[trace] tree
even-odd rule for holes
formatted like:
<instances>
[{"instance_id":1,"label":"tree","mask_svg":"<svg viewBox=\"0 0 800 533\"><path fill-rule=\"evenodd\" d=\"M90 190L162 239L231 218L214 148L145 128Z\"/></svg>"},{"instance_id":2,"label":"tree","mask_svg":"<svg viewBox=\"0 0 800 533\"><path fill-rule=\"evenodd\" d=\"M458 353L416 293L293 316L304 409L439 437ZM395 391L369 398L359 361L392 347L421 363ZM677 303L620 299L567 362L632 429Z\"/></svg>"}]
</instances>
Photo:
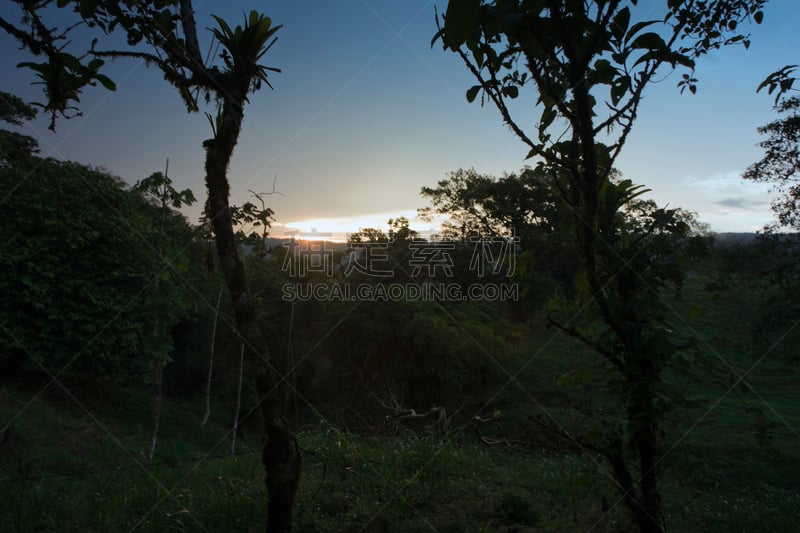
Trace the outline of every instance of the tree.
<instances>
[{"instance_id":1,"label":"tree","mask_svg":"<svg viewBox=\"0 0 800 533\"><path fill-rule=\"evenodd\" d=\"M191 298L185 286L172 277L161 278L165 264L153 252L153 243L160 240L172 267L186 274L192 265L191 250L171 246L177 241L184 243L191 230L186 220L172 209L162 213L139 194L129 190L120 179L82 165L18 153L0 163L0 187L9 192L0 202L1 208L9 215L4 225L5 238L0 246L0 288L4 296L0 305L0 356L9 375L26 367L55 374L77 374L121 382L140 381L156 354L166 356L174 349L170 327L185 317ZM150 293L155 280L161 280L159 293Z\"/></svg>"},{"instance_id":2,"label":"tree","mask_svg":"<svg viewBox=\"0 0 800 533\"><path fill-rule=\"evenodd\" d=\"M407 217L401 217L387 220L388 228L388 237L389 241L396 245L402 244L417 238L417 232L410 228L410 223Z\"/></svg>"},{"instance_id":3,"label":"tree","mask_svg":"<svg viewBox=\"0 0 800 533\"><path fill-rule=\"evenodd\" d=\"M37 141L29 136L2 129L0 133L0 163L9 164L30 157L39 151ZM0 91L0 120L17 126L22 125L23 121L33 119L36 115L36 109L27 104L18 97L14 95Z\"/></svg>"},{"instance_id":4,"label":"tree","mask_svg":"<svg viewBox=\"0 0 800 533\"><path fill-rule=\"evenodd\" d=\"M666 271L666 276L674 287L675 300L681 300L687 269L709 254L713 238L708 225L698 221L696 213L680 208L670 209L658 206L654 199L644 200L637 198L625 205L622 214L625 225L633 231L649 235L651 252L660 255L659 260Z\"/></svg>"},{"instance_id":5,"label":"tree","mask_svg":"<svg viewBox=\"0 0 800 533\"><path fill-rule=\"evenodd\" d=\"M678 84L682 90L696 91L695 59L711 50L733 43L750 44L747 35L734 33L741 22L762 20L764 0L668 0L659 19L645 20L648 11L635 0L496 0L451 0L434 41L440 39L445 49L457 53L478 83L465 92L469 101L489 102L497 108L505 122L529 150L528 157L538 159L537 168L552 181L554 193L568 206L581 267L578 298L574 305L553 314L552 324L585 343L602 356L620 377L620 395L628 421L619 434L610 431L603 448L624 501L641 531L661 532L664 528L657 482L659 419L658 391L662 369L679 348L666 320L667 310L657 297L657 290L669 277L659 254L649 254L653 234L673 224L673 216L658 217L648 232L632 232L620 215L621 208L645 192L629 180L611 182L612 168L633 126L646 87L662 69L685 69ZM529 88L536 96L538 119L532 132L511 112L510 101ZM589 320L596 316L603 328L576 323L570 312L582 309ZM625 447L635 451L633 464L623 455Z\"/></svg>"},{"instance_id":6,"label":"tree","mask_svg":"<svg viewBox=\"0 0 800 533\"><path fill-rule=\"evenodd\" d=\"M749 167L743 175L745 179L761 182L770 183L771 192L781 195L772 202L772 209L777 217L777 225L772 229L787 228L800 231L800 97L792 96L781 99L776 105L775 110L782 117L759 128L757 132L768 137L758 145L765 149L764 158Z\"/></svg>"},{"instance_id":7,"label":"tree","mask_svg":"<svg viewBox=\"0 0 800 533\"><path fill-rule=\"evenodd\" d=\"M525 314L523 306L540 305L558 289L571 292L575 269L576 257L566 238L564 222L564 208L540 169L525 168L517 173L504 173L500 178L479 174L473 169L452 171L448 179L439 181L434 188L424 187L420 193L431 201L432 207L418 210L425 216L432 212L449 217L442 225L446 235L465 240L472 238L516 238L517 245L522 252L515 280L523 284L524 299L517 308Z\"/></svg>"},{"instance_id":8,"label":"tree","mask_svg":"<svg viewBox=\"0 0 800 533\"><path fill-rule=\"evenodd\" d=\"M389 240L388 236L382 230L377 228L368 227L366 228L361 228L359 231L352 234L348 237L348 241L352 244L359 243L387 243Z\"/></svg>"},{"instance_id":9,"label":"tree","mask_svg":"<svg viewBox=\"0 0 800 533\"><path fill-rule=\"evenodd\" d=\"M153 288L150 298L153 309L152 322L153 349L150 350L154 360L152 384L154 401L153 424L153 429L147 450L146 463L151 465L155 452L160 422L163 395L162 386L164 366L167 362L168 355L153 348L159 344L159 338L164 335L160 318L162 311L159 304L163 304L163 299L159 290L162 277L170 275L175 268L169 269L165 256L165 236L164 229L171 208L178 209L185 205L190 205L196 201L190 188L179 192L172 186L172 182L165 173L156 172L135 184L133 190L141 194L146 200L154 203L158 209L158 231L154 245L157 258L164 270L155 277Z\"/></svg>"},{"instance_id":10,"label":"tree","mask_svg":"<svg viewBox=\"0 0 800 533\"><path fill-rule=\"evenodd\" d=\"M457 237L466 238L472 234L488 236L518 236L523 247L530 245L534 241L555 230L558 215L560 211L557 207L558 200L542 175L533 169L526 168L517 173L505 174L499 178L478 173L473 169L460 169L450 173L449 178L438 182L436 187L423 187L420 194L429 199L436 214L448 215L448 219L443 225L447 233Z\"/></svg>"},{"instance_id":11,"label":"tree","mask_svg":"<svg viewBox=\"0 0 800 533\"><path fill-rule=\"evenodd\" d=\"M267 74L279 70L258 63L275 42L275 34L282 26L273 26L271 19L255 11L246 15L243 24L232 28L222 19L215 17L217 26L210 31L221 46L220 64L207 63L201 54L192 0L156 0L141 2L58 0L55 6L63 9L71 7L77 18L77 24L84 24L102 36L118 32L125 36L129 47L122 49L99 49L95 40L88 52L77 55L65 51L71 26L51 29L43 19L53 1L33 2L14 0L21 12L21 22L15 25L0 17L0 27L35 55L44 58L44 62L22 64L34 70L43 85L46 101L39 106L51 113L51 127L55 127L56 117L75 113L81 90L97 82L110 89L114 88L112 81L99 72L105 59L139 58L158 68L169 83L176 87L190 112L199 112L201 97L218 105L214 116L208 115L214 135L205 142L205 178L208 194L205 210L212 223L220 266L232 301L238 333L246 347L245 359L251 362L267 433L263 457L268 494L267 527L268 531L286 531L292 528L292 514L301 466L300 450L281 408L280 382L268 355L265 342L257 325L255 309L247 288L245 272L238 253L231 216L227 172L240 132L248 96L268 83Z\"/></svg>"},{"instance_id":12,"label":"tree","mask_svg":"<svg viewBox=\"0 0 800 533\"><path fill-rule=\"evenodd\" d=\"M753 345L758 354L766 350L779 353L784 350L783 346L792 345L791 328L786 329L796 318L800 312L797 298L800 275L796 258L797 252L797 233L788 236L779 231L783 229L796 232L800 229L800 97L793 85L797 78L792 76L798 65L789 65L770 75L759 86L758 91L768 86L769 93L776 92L774 109L779 114L779 118L759 128L758 132L768 138L759 144L765 151L763 158L749 167L742 176L746 179L770 184L770 192L777 194L772 203L772 209L777 221L765 226L765 232L751 248L761 257L761 261L768 258L768 265L764 266L750 278L749 282L767 284L766 291L778 293L756 314L760 317L753 325Z\"/></svg>"}]
</instances>

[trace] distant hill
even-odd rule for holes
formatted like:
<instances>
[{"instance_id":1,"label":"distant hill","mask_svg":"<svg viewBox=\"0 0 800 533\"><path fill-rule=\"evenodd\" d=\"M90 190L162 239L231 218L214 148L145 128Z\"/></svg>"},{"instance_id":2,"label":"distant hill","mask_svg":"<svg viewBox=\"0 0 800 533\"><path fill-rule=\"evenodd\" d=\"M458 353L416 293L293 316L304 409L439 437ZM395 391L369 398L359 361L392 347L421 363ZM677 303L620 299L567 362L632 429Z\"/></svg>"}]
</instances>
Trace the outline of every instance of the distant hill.
<instances>
[{"instance_id":1,"label":"distant hill","mask_svg":"<svg viewBox=\"0 0 800 533\"><path fill-rule=\"evenodd\" d=\"M298 238L293 241L302 248L300 249L307 248L307 243L312 242L316 245L324 244L324 249L331 251L347 251L349 244L346 242L341 242L326 240L311 240L303 238ZM283 238L267 237L265 244L268 249L272 248L275 251L287 248L292 241L292 238Z\"/></svg>"},{"instance_id":2,"label":"distant hill","mask_svg":"<svg viewBox=\"0 0 800 533\"><path fill-rule=\"evenodd\" d=\"M345 242L308 240L306 239L295 239L294 242L297 247L297 253L307 253L312 250L320 251L318 246L322 245L322 250L340 252L347 252L349 244ZM266 248L270 254L277 254L282 258L287 251L292 240L291 238L284 238L266 237L265 242ZM252 246L248 245L242 245L243 254L248 256L251 252ZM308 246L310 242L314 244L315 249Z\"/></svg>"},{"instance_id":3,"label":"distant hill","mask_svg":"<svg viewBox=\"0 0 800 533\"><path fill-rule=\"evenodd\" d=\"M723 246L740 245L744 245L752 243L757 238L758 234L753 232L724 232L722 233L714 233L715 245Z\"/></svg>"}]
</instances>

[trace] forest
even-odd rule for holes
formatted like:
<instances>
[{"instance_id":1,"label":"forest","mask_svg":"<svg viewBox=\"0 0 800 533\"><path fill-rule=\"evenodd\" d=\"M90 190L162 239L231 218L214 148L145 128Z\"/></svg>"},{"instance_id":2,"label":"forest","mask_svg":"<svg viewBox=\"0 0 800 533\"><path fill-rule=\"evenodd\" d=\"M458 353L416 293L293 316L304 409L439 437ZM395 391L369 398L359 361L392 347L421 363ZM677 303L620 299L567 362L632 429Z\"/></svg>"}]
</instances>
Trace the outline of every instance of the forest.
<instances>
[{"instance_id":1,"label":"forest","mask_svg":"<svg viewBox=\"0 0 800 533\"><path fill-rule=\"evenodd\" d=\"M462 63L476 83L463 89L467 101L492 108L518 139L529 164L490 176L464 164L420 189L419 219L444 222L433 233L400 216L337 241L274 237L270 194L254 194L241 205L230 204L230 169L247 105L278 71L261 61L284 28L254 10L241 21L195 21L191 0L15 2L19 19L0 18L0 28L32 55L19 69L33 74L44 88L42 104L0 91L0 203L5 214L0 257L0 526L2 531L676 531L800 531L800 267L800 160L800 102L794 86L796 66L788 65L752 85L775 97L775 120L759 129L763 159L753 162L741 178L772 186L774 221L756 233L713 233L696 212L660 204L614 165L637 118L644 90L666 70L680 73L677 91L696 92L695 61L712 49L750 45L747 27L763 21L767 0L669 0L658 15L642 13L636 1L452 0L436 16L432 47ZM210 138L203 143L205 194L175 188L167 167L142 176L116 176L106 169L45 156L23 126L41 112L54 128L77 114L83 89L96 84L112 92L116 84L102 72L106 61L142 58L179 92L189 113L206 112ZM65 50L72 26L54 27L46 16L62 9L98 35L121 35L117 49ZM220 45L218 58L203 58L198 44L198 23ZM524 123L515 101L524 93L535 95L538 120ZM195 222L180 211L198 201L205 207Z\"/></svg>"}]
</instances>

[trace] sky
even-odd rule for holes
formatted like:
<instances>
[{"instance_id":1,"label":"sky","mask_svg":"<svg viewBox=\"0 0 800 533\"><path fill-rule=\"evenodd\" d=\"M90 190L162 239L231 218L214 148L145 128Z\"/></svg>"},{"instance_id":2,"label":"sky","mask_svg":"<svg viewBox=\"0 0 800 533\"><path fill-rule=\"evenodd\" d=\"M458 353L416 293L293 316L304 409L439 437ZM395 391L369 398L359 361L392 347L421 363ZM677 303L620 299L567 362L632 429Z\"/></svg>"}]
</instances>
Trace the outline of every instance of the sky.
<instances>
[{"instance_id":1,"label":"sky","mask_svg":"<svg viewBox=\"0 0 800 533\"><path fill-rule=\"evenodd\" d=\"M270 234L278 238L292 231L353 232L363 227L385 227L387 219L407 215L415 229L428 230L426 223L414 220L416 209L427 204L419 192L461 167L496 176L522 168L528 150L502 123L496 109L468 103L463 94L474 82L457 56L430 44L435 31L434 6L443 12L445 0L310 0L238 1L196 0L198 28L213 26L212 12L236 24L249 9L258 9L283 26L278 41L262 62L283 72L269 76L272 86L252 96L230 171L232 204L247 202L251 191L273 193L266 198L277 219ZM741 180L742 171L762 156L757 128L775 118L772 96L755 91L763 77L785 65L798 63L796 32L800 18L800 1L770 0L762 25L751 27L752 45L748 51L739 45L711 53L698 62L696 76L701 81L696 95L678 93L676 72L648 88L636 123L616 165L623 175L652 190L648 195L660 203L693 211L716 232L757 230L772 219L766 186ZM82 98L83 116L58 123L57 133L48 132L46 116L27 124L21 131L38 139L44 155L102 167L132 183L164 168L169 157L169 174L178 189L191 188L198 198L204 198L202 141L212 134L203 114L188 114L176 91L154 70L135 59L110 63L106 72L117 84L117 92L89 89ZM16 63L29 59L6 34L0 34L2 89L33 102L42 98L30 71L16 68ZM202 207L202 201L184 212L195 222ZM200 31L202 50L209 49L209 31ZM659 0L639 2L657 10ZM5 4L0 11L7 18L11 9Z\"/></svg>"}]
</instances>

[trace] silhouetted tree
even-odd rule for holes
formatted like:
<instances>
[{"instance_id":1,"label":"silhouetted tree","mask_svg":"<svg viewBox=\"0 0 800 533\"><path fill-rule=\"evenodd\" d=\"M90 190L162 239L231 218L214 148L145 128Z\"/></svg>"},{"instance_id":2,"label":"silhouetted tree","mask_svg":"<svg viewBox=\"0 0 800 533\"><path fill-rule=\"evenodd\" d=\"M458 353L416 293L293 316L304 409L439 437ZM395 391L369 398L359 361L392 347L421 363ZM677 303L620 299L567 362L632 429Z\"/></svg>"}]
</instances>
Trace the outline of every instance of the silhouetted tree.
<instances>
[{"instance_id":1,"label":"silhouetted tree","mask_svg":"<svg viewBox=\"0 0 800 533\"><path fill-rule=\"evenodd\" d=\"M663 68L685 68L679 87L696 92L695 59L711 50L737 41L749 46L747 35L733 34L739 23L752 19L759 23L764 0L671 0L661 7L661 17L647 19L653 5L617 0L494 0L450 0L437 37L446 49L457 53L478 82L465 93L470 102L478 97L496 106L504 121L529 149L528 157L538 157L537 167L550 177L555 193L569 208L581 268L578 299L555 310L551 323L599 352L621 377L619 395L625 405L627 424L623 431L609 433L604 449L622 497L641 531L662 532L664 525L657 483L659 419L658 389L662 369L679 347L666 321L667 310L655 292L669 277L660 253L650 254L652 235L672 225L675 213L656 218L646 232L632 231L619 214L625 205L645 192L629 180L611 181L613 165L633 127L645 88ZM536 97L538 120L531 129L522 123L509 104L524 90L531 90ZM599 316L603 330L576 323L575 316ZM627 447L635 452L635 465L626 459L623 452ZM629 446L623 446L623 432Z\"/></svg>"},{"instance_id":2,"label":"silhouetted tree","mask_svg":"<svg viewBox=\"0 0 800 533\"><path fill-rule=\"evenodd\" d=\"M44 18L53 1L33 2L14 0L22 13L17 25L0 17L0 27L36 56L45 58L43 62L21 64L35 72L43 85L46 99L40 106L51 114L51 128L55 127L56 117L75 114L82 88L98 82L112 90L114 83L100 72L105 59L137 58L157 67L169 83L176 87L190 112L200 111L198 99L202 97L217 104L217 113L209 117L214 135L205 142L205 178L208 194L206 212L212 223L220 266L233 304L238 333L246 347L245 357L252 365L267 433L263 457L268 492L267 527L268 531L286 531L292 528L292 514L301 466L300 450L281 408L278 377L269 359L266 344L257 325L255 309L247 289L244 267L238 253L229 203L228 168L240 133L248 96L268 83L267 74L279 70L258 63L276 40L275 34L282 26L273 26L271 19L255 11L246 15L242 25L233 28L216 16L217 27L210 30L221 47L220 62L207 63L200 50L192 0L155 0L143 2L60 0L54 3L63 10L72 8L79 24L87 25L101 35L119 32L127 39L128 48L101 50L94 41L88 53L71 54L65 49L72 26L49 27Z\"/></svg>"},{"instance_id":3,"label":"silhouetted tree","mask_svg":"<svg viewBox=\"0 0 800 533\"><path fill-rule=\"evenodd\" d=\"M749 167L744 174L744 179L768 183L772 192L781 195L773 201L772 208L778 220L775 229L782 227L800 231L800 97L793 96L780 100L774 109L782 117L757 129L760 134L767 136L767 139L759 144L765 151L764 157Z\"/></svg>"}]
</instances>

